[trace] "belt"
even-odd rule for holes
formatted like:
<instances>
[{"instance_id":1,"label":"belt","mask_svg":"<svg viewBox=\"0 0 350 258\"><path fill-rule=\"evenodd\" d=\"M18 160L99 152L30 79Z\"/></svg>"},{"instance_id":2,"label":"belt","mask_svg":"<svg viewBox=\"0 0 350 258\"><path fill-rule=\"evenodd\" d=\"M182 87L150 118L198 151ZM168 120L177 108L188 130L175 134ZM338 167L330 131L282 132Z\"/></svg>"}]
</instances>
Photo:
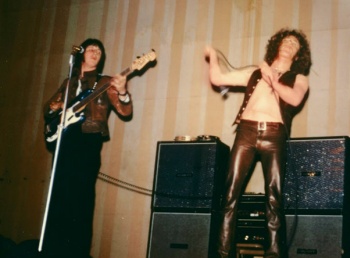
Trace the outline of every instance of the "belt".
<instances>
[{"instance_id":1,"label":"belt","mask_svg":"<svg viewBox=\"0 0 350 258\"><path fill-rule=\"evenodd\" d=\"M272 122L260 121L246 120L242 119L240 122L240 124L244 125L248 125L251 126L256 127L258 131L265 131L269 128L267 127L280 128L278 127L283 126L283 124L279 122Z\"/></svg>"}]
</instances>

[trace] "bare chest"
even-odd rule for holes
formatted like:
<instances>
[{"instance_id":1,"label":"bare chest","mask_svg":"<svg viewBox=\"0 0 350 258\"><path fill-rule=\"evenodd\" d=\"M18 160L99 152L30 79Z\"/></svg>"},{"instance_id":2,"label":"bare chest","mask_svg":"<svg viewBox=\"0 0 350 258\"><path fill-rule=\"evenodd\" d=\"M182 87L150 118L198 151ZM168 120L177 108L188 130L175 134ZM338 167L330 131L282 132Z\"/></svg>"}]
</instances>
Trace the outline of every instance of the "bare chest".
<instances>
[{"instance_id":1,"label":"bare chest","mask_svg":"<svg viewBox=\"0 0 350 258\"><path fill-rule=\"evenodd\" d=\"M242 115L242 118L246 119L262 121L272 121L281 122L282 120L279 107L279 96L264 80L260 80L251 96L245 111Z\"/></svg>"}]
</instances>

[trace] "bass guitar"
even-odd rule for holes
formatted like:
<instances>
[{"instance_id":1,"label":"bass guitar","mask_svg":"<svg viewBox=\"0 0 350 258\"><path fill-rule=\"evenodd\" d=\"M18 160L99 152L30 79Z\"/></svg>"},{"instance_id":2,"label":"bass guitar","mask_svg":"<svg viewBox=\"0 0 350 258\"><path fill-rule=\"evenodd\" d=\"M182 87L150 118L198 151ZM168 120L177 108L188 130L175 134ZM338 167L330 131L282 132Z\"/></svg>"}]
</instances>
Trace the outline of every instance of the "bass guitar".
<instances>
[{"instance_id":1,"label":"bass guitar","mask_svg":"<svg viewBox=\"0 0 350 258\"><path fill-rule=\"evenodd\" d=\"M109 82L94 90L90 89L84 91L79 94L68 106L66 110L64 125L64 131L70 125L75 123L84 121L85 119L83 112L87 104L96 98L104 92L111 86ZM144 66L150 62L154 61L156 58L156 54L154 50L134 60L131 65L120 73L120 74L124 76L128 75L137 70L141 70ZM57 129L63 118L62 111L54 117L45 123L45 128L44 132L45 136L47 142L53 142L57 139L58 135Z\"/></svg>"}]
</instances>

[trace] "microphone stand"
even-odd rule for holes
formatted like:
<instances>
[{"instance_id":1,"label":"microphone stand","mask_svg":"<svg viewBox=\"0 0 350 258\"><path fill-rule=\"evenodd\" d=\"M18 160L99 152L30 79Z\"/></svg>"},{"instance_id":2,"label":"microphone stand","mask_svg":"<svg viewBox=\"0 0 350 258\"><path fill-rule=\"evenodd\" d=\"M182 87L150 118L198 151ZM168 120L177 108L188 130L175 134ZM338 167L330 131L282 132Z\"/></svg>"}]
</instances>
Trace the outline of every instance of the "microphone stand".
<instances>
[{"instance_id":1,"label":"microphone stand","mask_svg":"<svg viewBox=\"0 0 350 258\"><path fill-rule=\"evenodd\" d=\"M73 50L70 56L69 65L69 72L65 93L64 104L62 112L61 121L57 128L57 135L54 159L51 173L51 177L49 187L44 216L41 231L39 244L38 249L39 253L40 251L41 253L43 244L47 221L52 192L55 175L56 171L58 156L60 148L63 129L65 128L66 113L67 107L69 87L72 75L73 68L75 60L76 49L73 45Z\"/></svg>"}]
</instances>

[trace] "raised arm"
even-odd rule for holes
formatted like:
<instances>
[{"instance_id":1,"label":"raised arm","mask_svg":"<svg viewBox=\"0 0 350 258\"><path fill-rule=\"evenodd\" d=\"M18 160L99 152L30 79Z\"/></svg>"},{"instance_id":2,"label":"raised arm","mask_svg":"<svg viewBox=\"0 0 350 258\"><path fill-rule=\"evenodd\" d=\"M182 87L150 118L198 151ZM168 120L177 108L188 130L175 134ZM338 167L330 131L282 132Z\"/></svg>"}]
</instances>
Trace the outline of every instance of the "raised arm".
<instances>
[{"instance_id":1,"label":"raised arm","mask_svg":"<svg viewBox=\"0 0 350 258\"><path fill-rule=\"evenodd\" d=\"M211 83L215 86L246 86L251 75L253 71L257 69L257 66L249 66L242 68L234 69L236 68L230 67L226 60L223 59L223 57L219 56L217 50L208 45L205 50L205 56L209 63L209 78ZM222 67L225 66L225 68Z\"/></svg>"}]
</instances>

